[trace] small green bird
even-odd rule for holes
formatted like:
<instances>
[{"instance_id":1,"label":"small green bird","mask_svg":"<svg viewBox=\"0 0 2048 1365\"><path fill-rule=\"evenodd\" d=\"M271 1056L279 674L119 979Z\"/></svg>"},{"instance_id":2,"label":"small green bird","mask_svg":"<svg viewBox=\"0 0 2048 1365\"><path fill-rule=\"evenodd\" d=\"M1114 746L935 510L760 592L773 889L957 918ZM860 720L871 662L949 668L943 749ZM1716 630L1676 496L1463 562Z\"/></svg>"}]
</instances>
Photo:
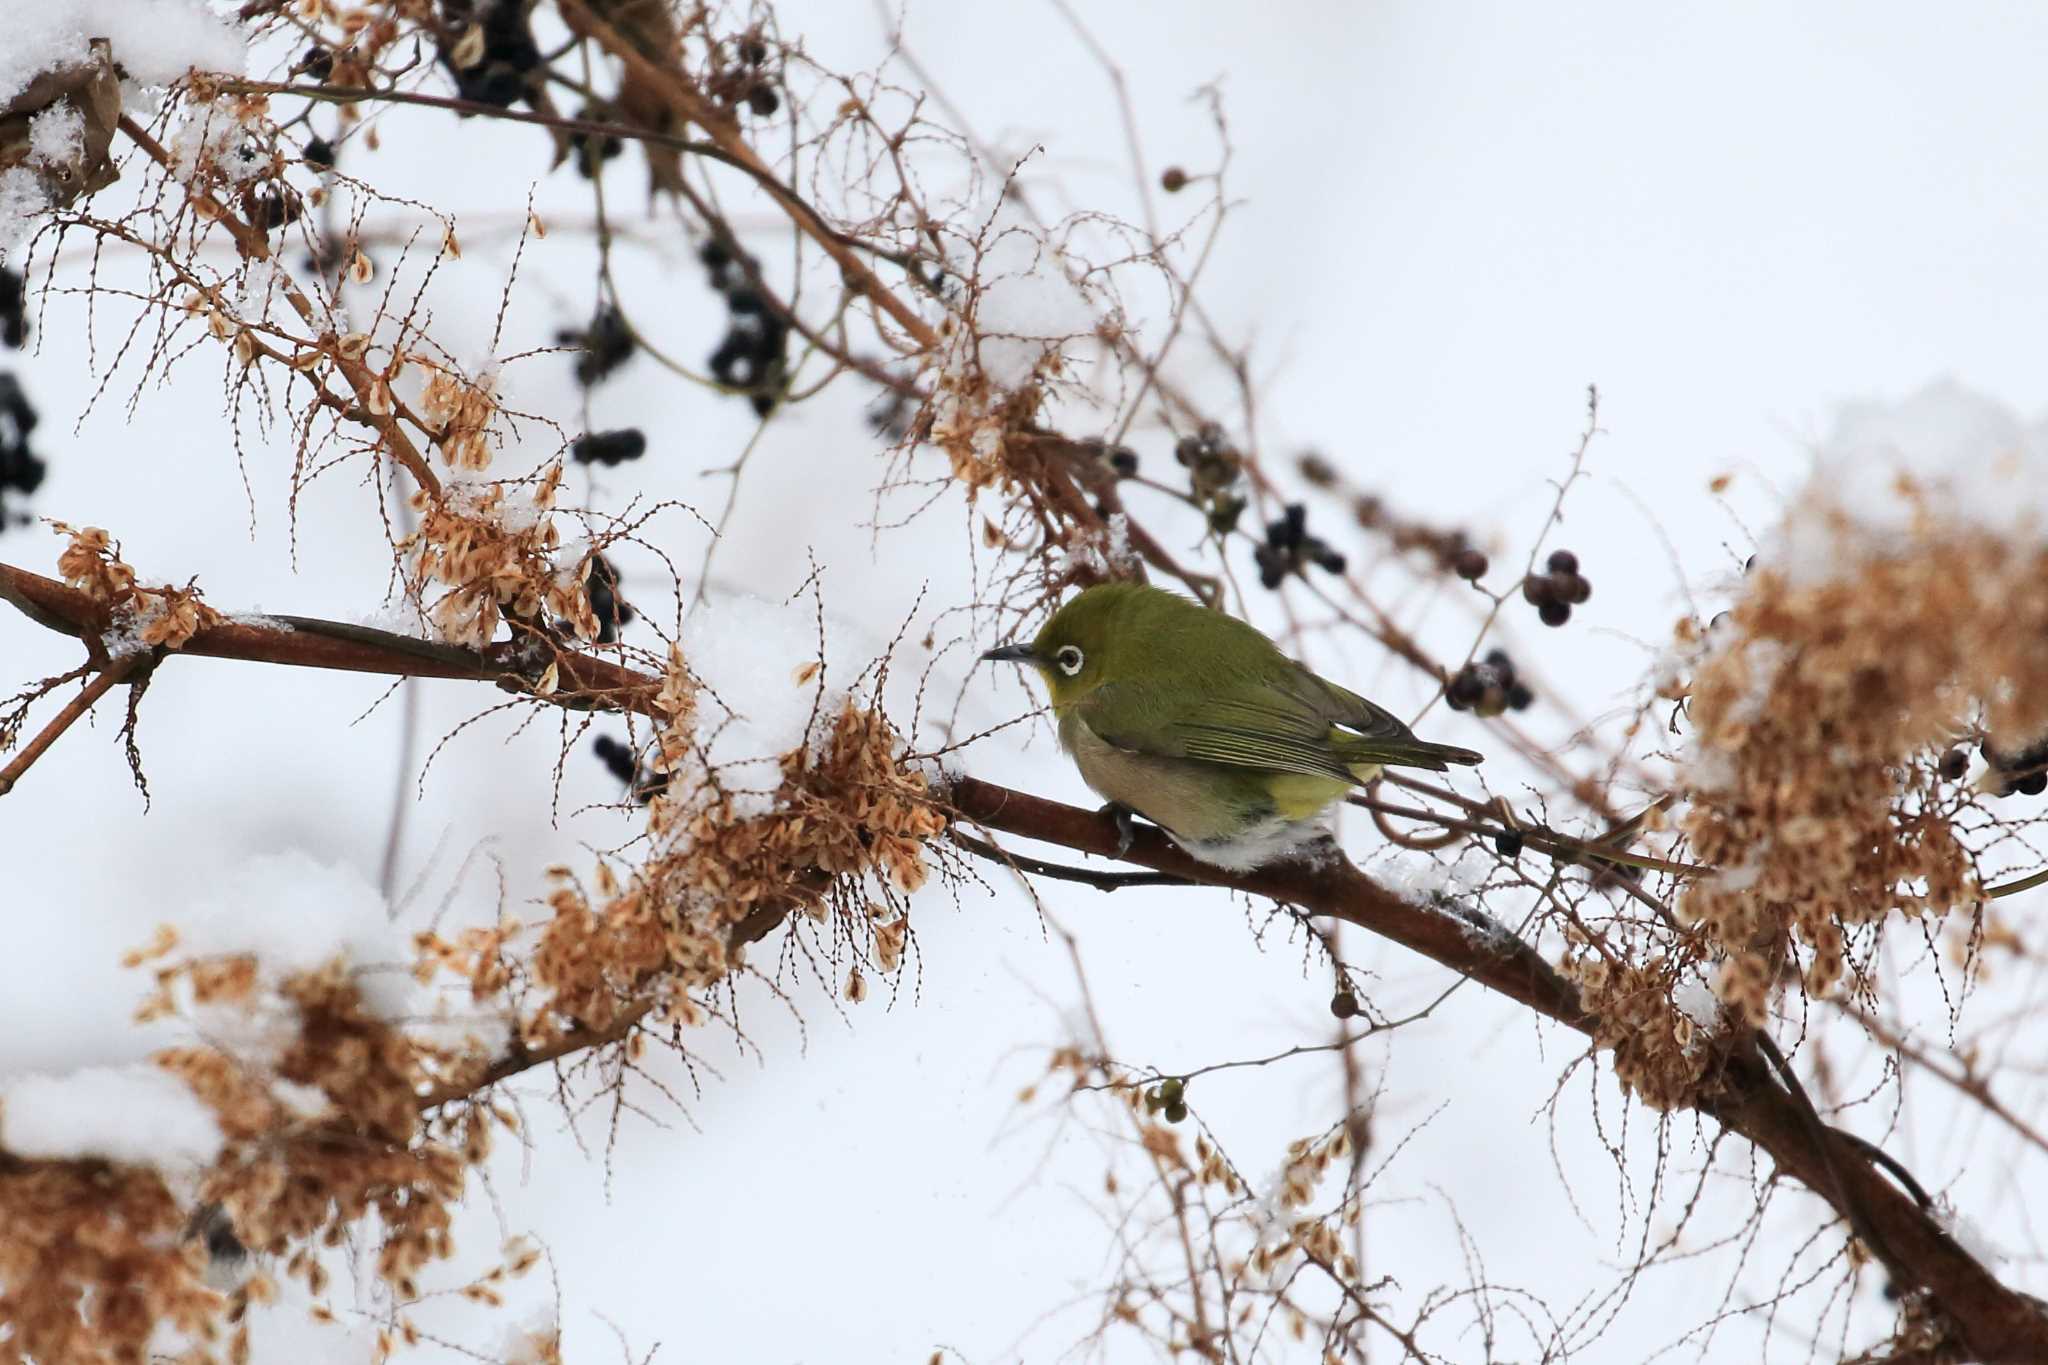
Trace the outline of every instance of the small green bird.
<instances>
[{"instance_id":1,"label":"small green bird","mask_svg":"<svg viewBox=\"0 0 2048 1365\"><path fill-rule=\"evenodd\" d=\"M1433 769L1482 761L1476 751L1419 740L1397 717L1288 658L1254 626L1168 591L1132 582L1090 586L1058 609L1032 642L990 649L982 659L1032 664L1046 680L1061 739L1089 786L1107 799L1125 829L1120 853L1129 849L1129 813L1144 815L1197 858L1236 870L1247 870L1302 846L1321 832L1320 816L1351 788L1372 780L1386 764Z\"/></svg>"}]
</instances>

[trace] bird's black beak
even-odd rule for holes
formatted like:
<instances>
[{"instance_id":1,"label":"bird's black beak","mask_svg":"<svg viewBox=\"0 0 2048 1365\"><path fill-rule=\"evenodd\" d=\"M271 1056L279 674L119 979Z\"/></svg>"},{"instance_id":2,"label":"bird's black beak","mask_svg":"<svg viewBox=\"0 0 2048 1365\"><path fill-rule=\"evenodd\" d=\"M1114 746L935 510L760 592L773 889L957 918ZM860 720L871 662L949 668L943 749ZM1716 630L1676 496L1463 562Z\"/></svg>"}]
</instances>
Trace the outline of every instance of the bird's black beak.
<instances>
[{"instance_id":1,"label":"bird's black beak","mask_svg":"<svg viewBox=\"0 0 2048 1365\"><path fill-rule=\"evenodd\" d=\"M1029 644L1008 644L990 650L980 656L982 660L989 661L1018 662L1032 662L1035 658L1033 647Z\"/></svg>"}]
</instances>

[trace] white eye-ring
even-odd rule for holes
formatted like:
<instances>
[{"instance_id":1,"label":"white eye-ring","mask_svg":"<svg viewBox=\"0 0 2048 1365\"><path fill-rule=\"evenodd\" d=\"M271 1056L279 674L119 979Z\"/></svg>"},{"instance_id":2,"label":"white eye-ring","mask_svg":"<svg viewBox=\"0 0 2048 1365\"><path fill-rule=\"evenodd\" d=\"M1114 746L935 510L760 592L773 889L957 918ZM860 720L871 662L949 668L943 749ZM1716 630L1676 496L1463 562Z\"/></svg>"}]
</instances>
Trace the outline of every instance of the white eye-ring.
<instances>
[{"instance_id":1,"label":"white eye-ring","mask_svg":"<svg viewBox=\"0 0 2048 1365\"><path fill-rule=\"evenodd\" d=\"M1059 649L1055 656L1055 661L1060 670L1069 677L1077 676L1084 666L1084 657L1082 649L1070 644Z\"/></svg>"}]
</instances>

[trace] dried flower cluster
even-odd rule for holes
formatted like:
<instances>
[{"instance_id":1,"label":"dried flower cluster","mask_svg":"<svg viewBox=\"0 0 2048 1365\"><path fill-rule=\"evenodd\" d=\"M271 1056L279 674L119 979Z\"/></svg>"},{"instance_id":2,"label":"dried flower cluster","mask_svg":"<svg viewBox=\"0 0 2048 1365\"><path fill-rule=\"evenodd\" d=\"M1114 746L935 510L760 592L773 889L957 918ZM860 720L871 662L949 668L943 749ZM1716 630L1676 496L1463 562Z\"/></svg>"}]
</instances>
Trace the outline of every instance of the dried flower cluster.
<instances>
[{"instance_id":1,"label":"dried flower cluster","mask_svg":"<svg viewBox=\"0 0 2048 1365\"><path fill-rule=\"evenodd\" d=\"M921 773L903 765L901 740L879 713L848 700L835 714L816 718L814 741L781 757L781 783L767 812L741 817L712 775L665 758L670 784L649 803L649 827L660 851L622 883L600 863L593 897L566 869L557 869L549 919L526 969L548 998L521 1026L528 1046L545 1046L575 1028L602 1031L658 995L668 1021L696 1024L703 1016L690 993L717 984L740 964L742 945L791 912L826 921L835 910L866 943L872 964L885 973L898 967L909 930L903 896L924 884L929 874L924 846L946 826ZM483 988L498 980L497 957L472 943L465 959ZM679 725L665 728L665 748L682 749ZM686 719L693 707L679 686L676 703ZM847 994L858 998L861 978L855 967Z\"/></svg>"},{"instance_id":2,"label":"dried flower cluster","mask_svg":"<svg viewBox=\"0 0 2048 1365\"><path fill-rule=\"evenodd\" d=\"M156 1171L97 1162L17 1162L6 1158L0 1166L0 1217L8 1232L0 1241L0 1322L7 1332L7 1352L14 1358L82 1365L139 1365L160 1324L168 1324L196 1343L219 1340L227 1300L205 1284L206 1251L181 1236L189 1218ZM246 1336L238 1331L228 1359L246 1360Z\"/></svg>"},{"instance_id":3,"label":"dried flower cluster","mask_svg":"<svg viewBox=\"0 0 2048 1365\"><path fill-rule=\"evenodd\" d=\"M1690 767L1692 808L1681 823L1700 860L1723 870L1690 884L1679 907L1730 956L1716 988L1754 1024L1763 1023L1770 990L1803 944L1805 988L1819 995L1839 986L1847 964L1845 930L1900 914L1941 916L1978 895L1974 864L1934 798L1934 771L1909 759L1964 732L1980 710L1991 735L2016 747L2048 727L2048 609L2037 589L2048 563L2040 553L1923 517L1912 535L1816 583L1760 566L1726 620L1713 631L1690 690L1699 757Z\"/></svg>"},{"instance_id":4,"label":"dried flower cluster","mask_svg":"<svg viewBox=\"0 0 2048 1365\"><path fill-rule=\"evenodd\" d=\"M222 615L201 601L196 588L150 587L138 584L134 570L119 557L118 547L103 528L77 528L55 521L52 528L70 538L58 559L58 570L67 584L110 608L111 625L106 644L116 655L147 648L178 649L200 630L220 623Z\"/></svg>"},{"instance_id":5,"label":"dried flower cluster","mask_svg":"<svg viewBox=\"0 0 2048 1365\"><path fill-rule=\"evenodd\" d=\"M1017 476L1010 465L1007 448L1010 435L1026 427L1039 405L1040 393L1035 383L1012 390L997 385L976 359L975 335L969 322L950 316L941 327L948 358L937 367L932 393L917 427L948 457L953 477L974 493L991 488L1001 491L1015 486Z\"/></svg>"},{"instance_id":6,"label":"dried flower cluster","mask_svg":"<svg viewBox=\"0 0 2048 1365\"><path fill-rule=\"evenodd\" d=\"M1668 958L1658 955L1641 964L1584 945L1565 957L1558 970L1578 987L1581 1003L1594 1019L1593 1045L1611 1052L1615 1076L1624 1089L1655 1110L1677 1109L1695 1100L1711 1052L1703 1045L1708 1028L1674 1003L1676 983L1680 974Z\"/></svg>"},{"instance_id":7,"label":"dried flower cluster","mask_svg":"<svg viewBox=\"0 0 2048 1365\"><path fill-rule=\"evenodd\" d=\"M276 1038L232 1052L214 1045L167 1049L155 1061L183 1081L215 1117L223 1142L217 1159L172 1190L158 1170L97 1160L0 1160L0 1211L9 1231L0 1241L0 1325L12 1332L10 1347L34 1359L93 1365L138 1362L166 1325L192 1344L187 1361L249 1360L243 1310L274 1295L266 1275L251 1274L229 1291L208 1275L210 1241L273 1255L316 1296L326 1290L328 1273L316 1249L367 1235L373 1240L377 1276L403 1299L418 1294L417 1272L454 1251L450 1228L468 1168L486 1158L489 1126L511 1120L488 1106L471 1106L428 1127L418 1098L439 1078L470 1063L461 1052L422 1041L369 1009L350 970L338 962L267 985L254 956L187 957L161 966L140 1017L154 1018L189 1006L248 1024L281 1013ZM149 948L130 955L131 964L172 953L177 939L167 930Z\"/></svg>"},{"instance_id":8,"label":"dried flower cluster","mask_svg":"<svg viewBox=\"0 0 2048 1365\"><path fill-rule=\"evenodd\" d=\"M550 465L532 487L489 481L448 481L438 497L424 490L413 496L421 519L417 530L400 545L411 554L411 591L422 598L432 583L446 588L428 611L444 639L479 647L492 641L505 617L538 626L544 610L566 620L579 635L592 640L601 632L587 590L588 562L558 569L553 557L561 539L550 515L562 476L560 464Z\"/></svg>"}]
</instances>

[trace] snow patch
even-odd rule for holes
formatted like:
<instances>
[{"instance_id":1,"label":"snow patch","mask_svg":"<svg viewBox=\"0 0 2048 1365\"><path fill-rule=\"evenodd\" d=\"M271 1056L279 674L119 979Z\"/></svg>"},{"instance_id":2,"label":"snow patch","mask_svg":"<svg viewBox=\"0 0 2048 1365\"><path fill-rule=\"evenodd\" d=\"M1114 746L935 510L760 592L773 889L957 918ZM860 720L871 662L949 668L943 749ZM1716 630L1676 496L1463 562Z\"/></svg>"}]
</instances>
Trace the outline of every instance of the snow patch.
<instances>
[{"instance_id":1,"label":"snow patch","mask_svg":"<svg viewBox=\"0 0 2048 1365\"><path fill-rule=\"evenodd\" d=\"M17 166L0 172L0 260L29 235L35 218L49 208L49 195L37 173L25 167Z\"/></svg>"},{"instance_id":2,"label":"snow patch","mask_svg":"<svg viewBox=\"0 0 2048 1365\"><path fill-rule=\"evenodd\" d=\"M8 6L6 43L0 43L0 104L15 99L40 73L68 66L82 66L90 60L90 38L107 38L112 54L131 80L143 87L164 87L193 69L242 74L248 50L243 36L194 0L40 0Z\"/></svg>"},{"instance_id":3,"label":"snow patch","mask_svg":"<svg viewBox=\"0 0 2048 1365\"><path fill-rule=\"evenodd\" d=\"M179 947L193 956L251 955L257 963L259 999L255 1004L197 1011L210 1040L262 1057L296 1035L296 1010L279 992L285 979L339 962L350 970L366 1010L424 1043L491 1053L502 1048L510 1032L505 1020L481 1014L452 1017L411 974L412 954L406 937L391 920L383 896L353 866L324 864L301 850L255 856L223 873L180 933Z\"/></svg>"},{"instance_id":4,"label":"snow patch","mask_svg":"<svg viewBox=\"0 0 2048 1365\"><path fill-rule=\"evenodd\" d=\"M1092 336L1098 323L1097 311L1061 270L1057 248L1037 229L1007 209L999 209L984 236L979 256L954 262L954 273L977 282L972 325L978 338L973 349L983 374L996 386L1013 391L1031 383L1064 342Z\"/></svg>"},{"instance_id":5,"label":"snow patch","mask_svg":"<svg viewBox=\"0 0 2048 1365\"><path fill-rule=\"evenodd\" d=\"M1907 540L1929 522L2019 542L2040 540L2048 531L2048 428L2025 426L2009 408L1952 380L1942 380L1897 403L1857 402L1839 408L1833 433L1816 454L1812 476L1759 559L1801 585L1836 578L1887 543Z\"/></svg>"},{"instance_id":6,"label":"snow patch","mask_svg":"<svg viewBox=\"0 0 2048 1365\"><path fill-rule=\"evenodd\" d=\"M30 119L30 163L54 169L77 164L84 156L84 117L77 108L67 101L50 106Z\"/></svg>"},{"instance_id":7,"label":"snow patch","mask_svg":"<svg viewBox=\"0 0 2048 1365\"><path fill-rule=\"evenodd\" d=\"M699 697L696 736L704 760L730 792L735 816L744 820L770 811L781 779L777 763L783 754L824 741L847 694L824 686L829 668L808 677L799 676L819 659L819 633L814 609L802 602L776 604L752 597L699 606L685 624L679 642L691 674L707 689Z\"/></svg>"},{"instance_id":8,"label":"snow patch","mask_svg":"<svg viewBox=\"0 0 2048 1365\"><path fill-rule=\"evenodd\" d=\"M0 1149L27 1159L102 1159L123 1164L190 1169L206 1166L217 1158L225 1141L213 1114L182 1080L155 1064L141 1063L120 1066L89 1067L63 1074L30 1073L0 1080Z\"/></svg>"}]
</instances>

